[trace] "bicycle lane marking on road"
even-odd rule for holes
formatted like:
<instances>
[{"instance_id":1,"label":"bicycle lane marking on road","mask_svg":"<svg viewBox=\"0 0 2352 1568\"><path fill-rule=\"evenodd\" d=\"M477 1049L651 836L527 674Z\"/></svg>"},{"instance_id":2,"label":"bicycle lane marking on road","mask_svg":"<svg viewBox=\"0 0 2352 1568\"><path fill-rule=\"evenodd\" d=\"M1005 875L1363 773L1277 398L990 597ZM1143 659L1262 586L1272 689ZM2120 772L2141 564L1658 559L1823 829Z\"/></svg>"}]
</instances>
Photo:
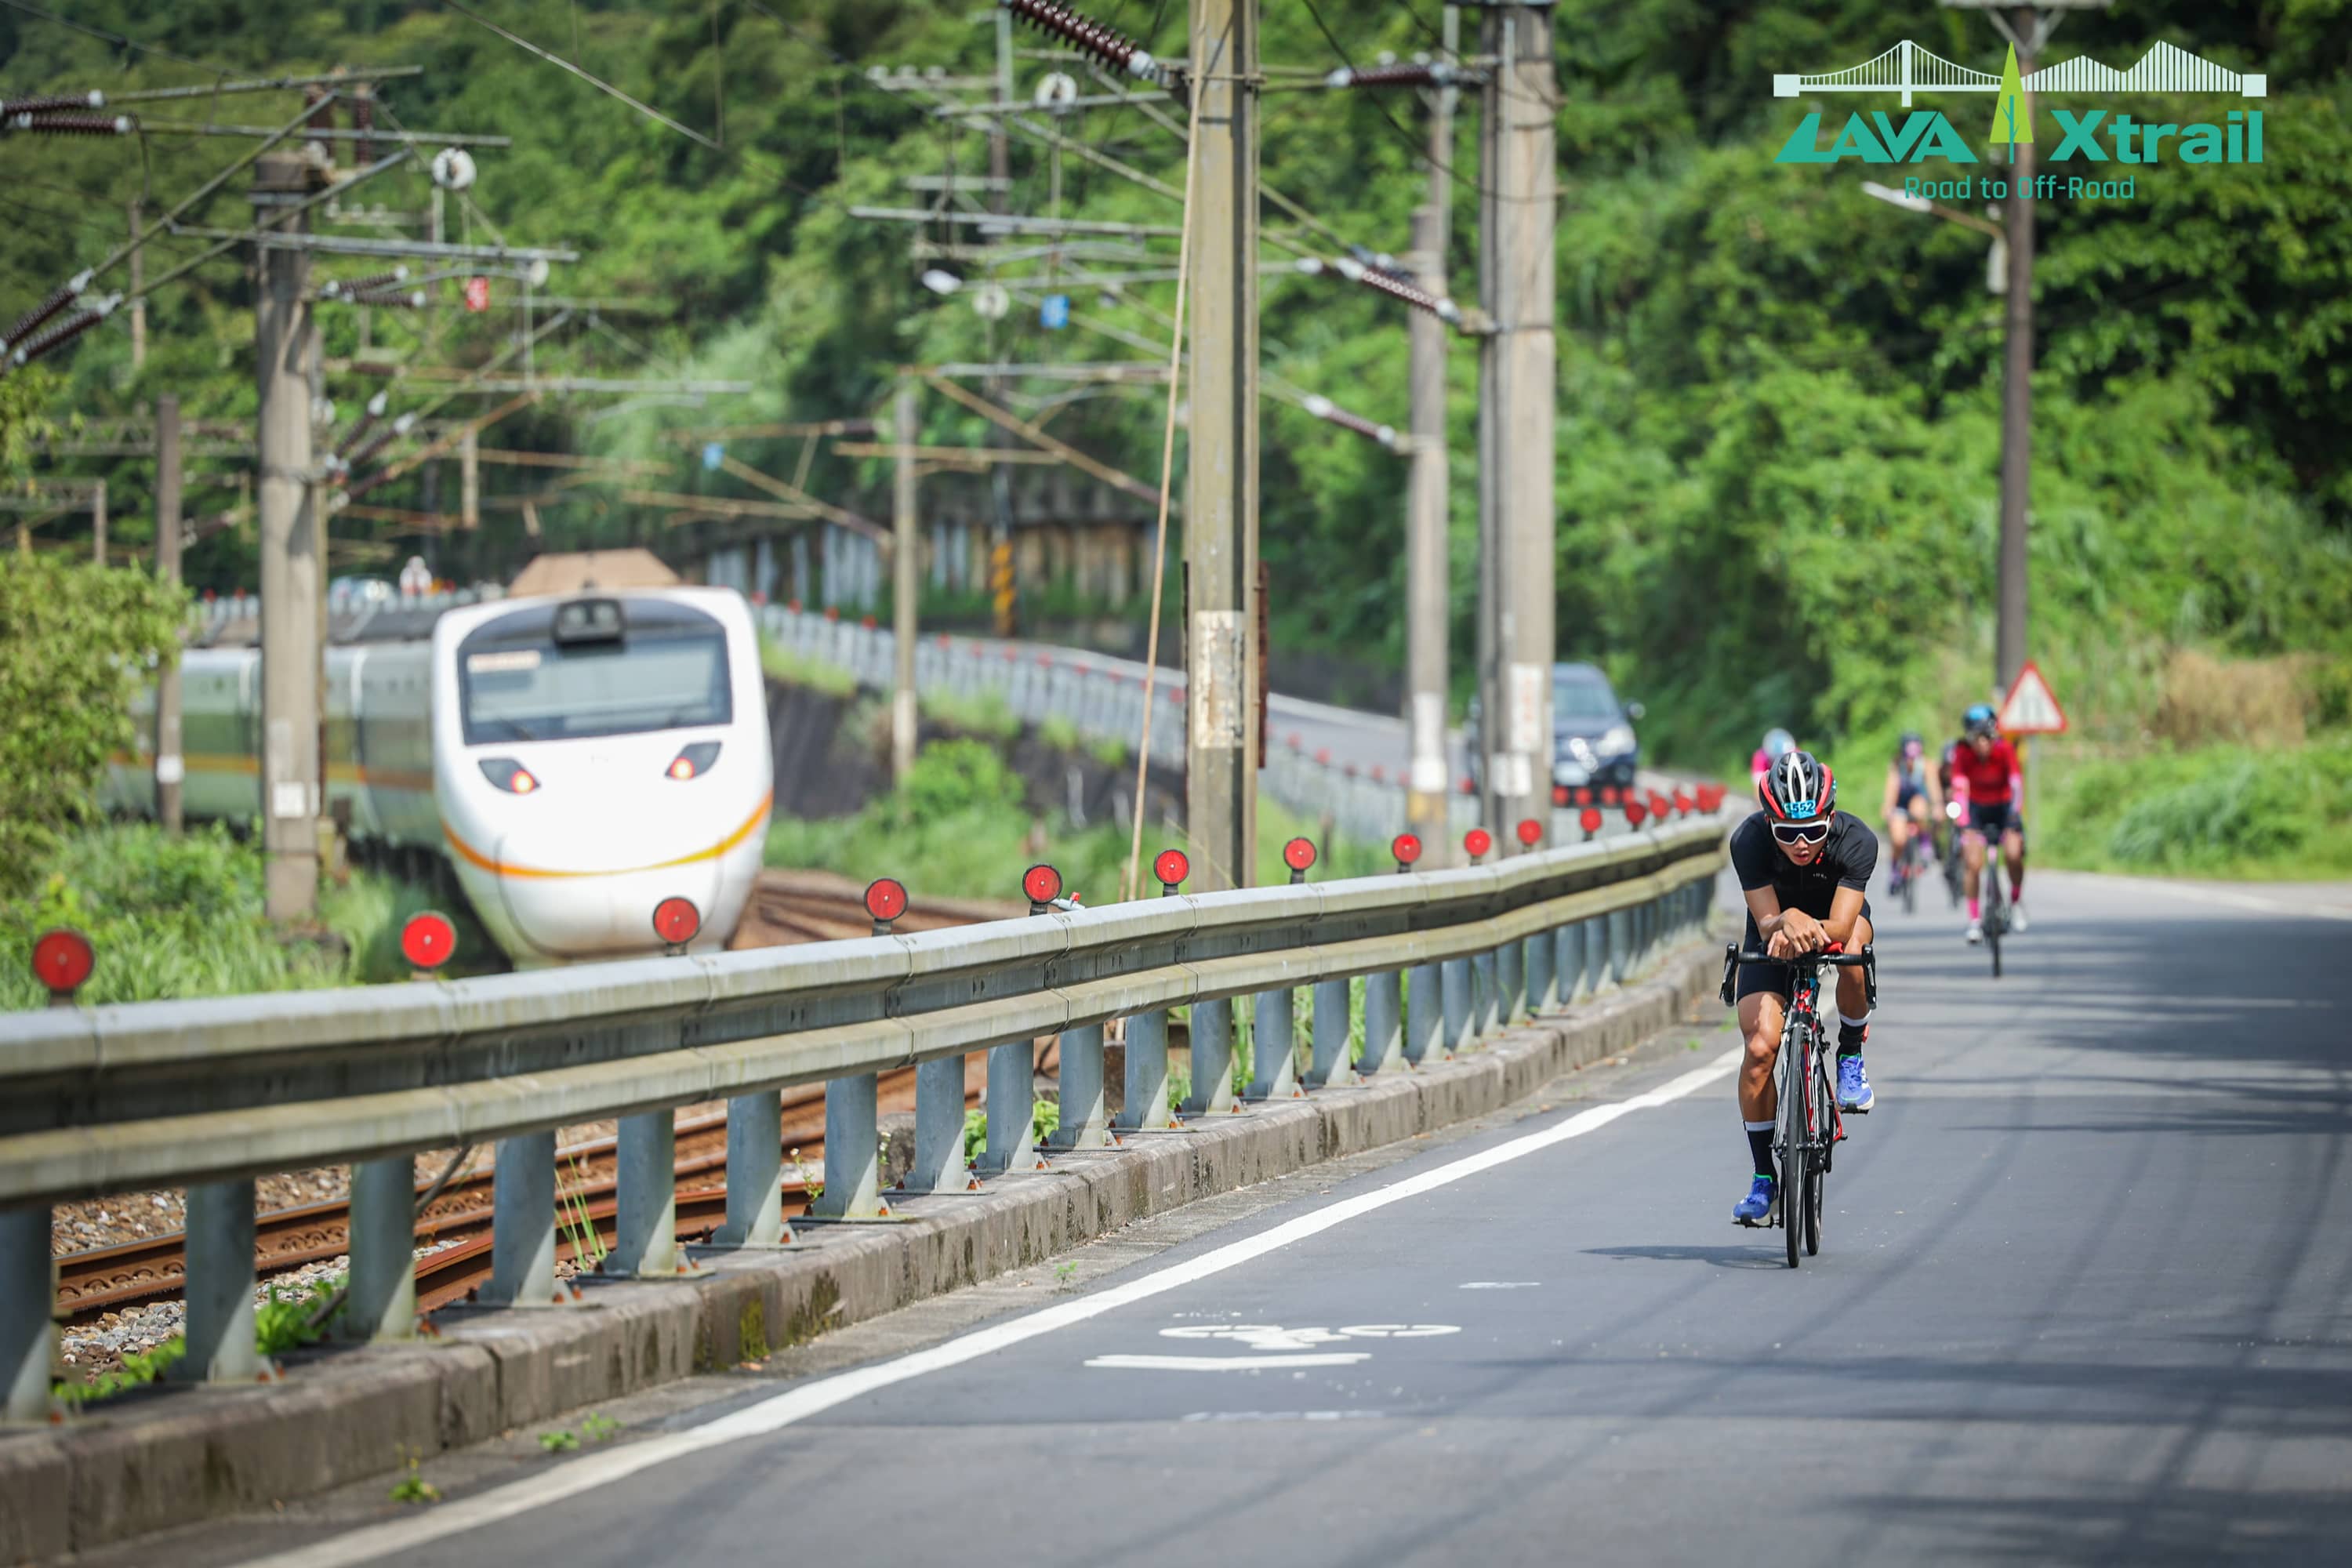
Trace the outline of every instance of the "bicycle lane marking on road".
<instances>
[{"instance_id":1,"label":"bicycle lane marking on road","mask_svg":"<svg viewBox=\"0 0 2352 1568\"><path fill-rule=\"evenodd\" d=\"M1347 1198L1083 1299L1028 1314L901 1357L813 1380L699 1426L566 1462L550 1472L441 1506L426 1515L372 1526L288 1551L246 1561L242 1568L346 1568L510 1519L607 1486L635 1473L722 1445L774 1433L874 1391L956 1366L1220 1274L1349 1222L1600 1130L1635 1111L1670 1105L1731 1074L1743 1055L1737 1047L1649 1091L1580 1111L1555 1124L1356 1196Z\"/></svg>"}]
</instances>

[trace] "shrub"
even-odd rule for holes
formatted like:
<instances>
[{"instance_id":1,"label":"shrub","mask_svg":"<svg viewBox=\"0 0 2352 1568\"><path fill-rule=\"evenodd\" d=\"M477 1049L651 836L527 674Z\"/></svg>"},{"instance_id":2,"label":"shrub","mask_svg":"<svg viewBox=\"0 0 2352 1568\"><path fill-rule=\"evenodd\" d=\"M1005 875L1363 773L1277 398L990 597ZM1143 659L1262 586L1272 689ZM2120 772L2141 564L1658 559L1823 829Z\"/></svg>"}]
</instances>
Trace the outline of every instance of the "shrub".
<instances>
[{"instance_id":1,"label":"shrub","mask_svg":"<svg viewBox=\"0 0 2352 1568\"><path fill-rule=\"evenodd\" d=\"M110 754L132 743L130 700L163 661L178 658L177 629L186 597L141 572L12 552L0 556L0 893L25 888L32 868L65 829L93 816L96 790Z\"/></svg>"}]
</instances>

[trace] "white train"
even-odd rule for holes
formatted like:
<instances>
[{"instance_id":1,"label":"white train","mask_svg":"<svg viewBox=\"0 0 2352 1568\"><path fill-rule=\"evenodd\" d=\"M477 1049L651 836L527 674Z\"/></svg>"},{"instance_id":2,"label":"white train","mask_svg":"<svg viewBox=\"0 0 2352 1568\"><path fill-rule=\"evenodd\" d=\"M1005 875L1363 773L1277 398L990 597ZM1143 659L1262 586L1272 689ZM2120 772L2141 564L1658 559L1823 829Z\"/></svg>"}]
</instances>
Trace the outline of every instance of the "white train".
<instances>
[{"instance_id":1,"label":"white train","mask_svg":"<svg viewBox=\"0 0 2352 1568\"><path fill-rule=\"evenodd\" d=\"M749 606L733 590L674 587L495 601L441 612L428 639L337 644L327 651L327 792L329 811L348 816L352 838L362 847L444 859L489 933L519 965L535 966L662 951L653 912L665 899L688 898L702 918L689 951L722 949L737 925L761 863L772 797L772 766L762 672ZM191 819L255 820L259 810L259 650L189 649L183 661L184 813ZM152 814L152 692L139 711L142 756L117 760L108 791L115 808Z\"/></svg>"}]
</instances>

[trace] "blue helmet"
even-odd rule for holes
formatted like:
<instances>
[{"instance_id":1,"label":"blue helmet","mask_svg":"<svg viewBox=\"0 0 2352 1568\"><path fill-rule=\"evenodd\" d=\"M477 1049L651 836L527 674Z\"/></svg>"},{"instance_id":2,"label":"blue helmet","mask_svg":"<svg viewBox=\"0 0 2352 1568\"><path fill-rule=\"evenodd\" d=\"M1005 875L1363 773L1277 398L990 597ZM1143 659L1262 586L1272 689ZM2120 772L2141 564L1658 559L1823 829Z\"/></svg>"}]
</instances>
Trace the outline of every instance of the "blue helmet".
<instances>
[{"instance_id":1,"label":"blue helmet","mask_svg":"<svg viewBox=\"0 0 2352 1568\"><path fill-rule=\"evenodd\" d=\"M1794 739L1787 730L1776 727L1767 731L1762 740L1761 748L1769 761L1776 761L1795 748Z\"/></svg>"},{"instance_id":2,"label":"blue helmet","mask_svg":"<svg viewBox=\"0 0 2352 1568\"><path fill-rule=\"evenodd\" d=\"M1964 731L1969 737L1996 734L1998 729L1997 715L1991 704L1979 703L1969 708L1963 715Z\"/></svg>"}]
</instances>

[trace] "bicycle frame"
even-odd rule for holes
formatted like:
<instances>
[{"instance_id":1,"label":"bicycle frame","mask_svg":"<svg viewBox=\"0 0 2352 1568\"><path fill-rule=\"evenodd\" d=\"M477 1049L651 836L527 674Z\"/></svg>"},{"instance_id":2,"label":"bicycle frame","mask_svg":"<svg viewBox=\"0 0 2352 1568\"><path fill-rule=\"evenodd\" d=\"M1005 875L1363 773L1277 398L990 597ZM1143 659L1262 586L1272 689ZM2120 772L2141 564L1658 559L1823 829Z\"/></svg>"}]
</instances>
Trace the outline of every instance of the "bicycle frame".
<instances>
[{"instance_id":1,"label":"bicycle frame","mask_svg":"<svg viewBox=\"0 0 2352 1568\"><path fill-rule=\"evenodd\" d=\"M1821 1238L1821 1183L1831 1169L1834 1145L1844 1136L1821 1016L1822 972L1832 967L1862 967L1873 1003L1876 992L1874 953L1868 949L1858 954L1825 952L1779 959L1767 952L1743 952L1735 944L1727 947L1722 995L1727 1005L1732 1003L1738 969L1743 963L1772 963L1789 965L1792 975L1780 1047L1776 1154L1779 1160L1780 1223L1787 1231L1788 1266L1797 1268L1801 1252L1817 1253Z\"/></svg>"}]
</instances>

